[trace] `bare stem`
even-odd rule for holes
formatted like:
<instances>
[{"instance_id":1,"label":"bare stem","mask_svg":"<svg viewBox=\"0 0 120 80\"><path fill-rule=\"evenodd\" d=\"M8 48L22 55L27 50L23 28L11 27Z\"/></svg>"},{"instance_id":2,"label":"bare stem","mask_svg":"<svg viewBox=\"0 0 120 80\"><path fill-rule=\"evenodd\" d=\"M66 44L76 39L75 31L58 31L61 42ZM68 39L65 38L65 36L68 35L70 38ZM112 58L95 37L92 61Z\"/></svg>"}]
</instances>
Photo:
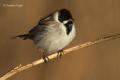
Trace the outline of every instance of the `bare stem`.
<instances>
[{"instance_id":1,"label":"bare stem","mask_svg":"<svg viewBox=\"0 0 120 80\"><path fill-rule=\"evenodd\" d=\"M82 48L83 48L96 44L101 42L115 39L120 38L120 34L114 34L116 35L106 36L101 38L94 41L89 41L84 43L71 48L64 50L64 54L70 53L70 52L78 50ZM33 61L33 62L23 66L21 64L10 71L1 77L0 76L0 80L5 80L9 78L18 73L30 68L39 64L44 63L44 61L41 57L41 59L39 59L35 61ZM55 53L48 56L48 57L50 60L57 57L57 53Z\"/></svg>"}]
</instances>

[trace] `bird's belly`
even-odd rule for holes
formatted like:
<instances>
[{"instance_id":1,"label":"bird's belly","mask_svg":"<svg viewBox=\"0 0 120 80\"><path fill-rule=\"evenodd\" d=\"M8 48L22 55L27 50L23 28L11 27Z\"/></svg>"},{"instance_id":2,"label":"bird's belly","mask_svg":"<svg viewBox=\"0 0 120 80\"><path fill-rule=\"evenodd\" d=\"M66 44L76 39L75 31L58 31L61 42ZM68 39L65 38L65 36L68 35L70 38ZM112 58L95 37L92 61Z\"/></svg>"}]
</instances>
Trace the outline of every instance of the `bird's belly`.
<instances>
[{"instance_id":1,"label":"bird's belly","mask_svg":"<svg viewBox=\"0 0 120 80\"><path fill-rule=\"evenodd\" d=\"M50 54L58 51L63 49L65 47L74 39L75 35L75 29L74 26L70 34L68 35L66 35L66 31L64 34L64 32L60 33L56 31L56 35L54 32L54 31L48 34L48 33L44 35L41 37L39 36L35 38L38 40L34 40L34 41L38 48L42 49L44 52Z\"/></svg>"},{"instance_id":2,"label":"bird's belly","mask_svg":"<svg viewBox=\"0 0 120 80\"><path fill-rule=\"evenodd\" d=\"M49 53L50 54L58 51L62 49L66 46L72 41L66 38L61 38L57 37L57 39L53 38L54 39L47 38L49 39L44 39L37 42L39 43L36 44L38 48L39 48L43 49L45 53Z\"/></svg>"}]
</instances>

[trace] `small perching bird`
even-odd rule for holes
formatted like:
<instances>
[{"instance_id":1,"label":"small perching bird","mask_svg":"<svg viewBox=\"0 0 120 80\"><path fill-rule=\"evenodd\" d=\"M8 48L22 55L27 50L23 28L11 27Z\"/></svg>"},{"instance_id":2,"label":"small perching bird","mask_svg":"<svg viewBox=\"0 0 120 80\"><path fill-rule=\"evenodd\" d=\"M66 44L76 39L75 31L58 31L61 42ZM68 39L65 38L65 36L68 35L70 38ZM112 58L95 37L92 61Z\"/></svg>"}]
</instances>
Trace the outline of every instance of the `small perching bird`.
<instances>
[{"instance_id":1,"label":"small perching bird","mask_svg":"<svg viewBox=\"0 0 120 80\"><path fill-rule=\"evenodd\" d=\"M61 56L63 52L64 47L65 47L74 39L76 31L75 29L74 22L73 18L70 11L66 9L61 9L59 10L58 10L52 13L46 17L40 20L37 25L26 34L16 36L15 38L19 37L23 39L24 40L28 39L33 40L33 41L37 47L37 48L42 50L43 52L43 58L45 62L48 60L48 57L46 56L55 52L58 52L58 55Z\"/></svg>"}]
</instances>

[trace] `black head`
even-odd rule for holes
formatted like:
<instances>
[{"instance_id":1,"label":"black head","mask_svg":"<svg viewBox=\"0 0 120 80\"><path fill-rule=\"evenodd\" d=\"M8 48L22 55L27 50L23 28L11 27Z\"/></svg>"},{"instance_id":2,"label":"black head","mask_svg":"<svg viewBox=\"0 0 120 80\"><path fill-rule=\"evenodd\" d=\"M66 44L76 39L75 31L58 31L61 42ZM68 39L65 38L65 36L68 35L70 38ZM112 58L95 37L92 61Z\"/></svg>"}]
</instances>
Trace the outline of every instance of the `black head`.
<instances>
[{"instance_id":1,"label":"black head","mask_svg":"<svg viewBox=\"0 0 120 80\"><path fill-rule=\"evenodd\" d=\"M60 22L62 22L66 20L73 19L71 14L69 10L65 9L61 9L60 11L59 9L59 14L58 18Z\"/></svg>"}]
</instances>

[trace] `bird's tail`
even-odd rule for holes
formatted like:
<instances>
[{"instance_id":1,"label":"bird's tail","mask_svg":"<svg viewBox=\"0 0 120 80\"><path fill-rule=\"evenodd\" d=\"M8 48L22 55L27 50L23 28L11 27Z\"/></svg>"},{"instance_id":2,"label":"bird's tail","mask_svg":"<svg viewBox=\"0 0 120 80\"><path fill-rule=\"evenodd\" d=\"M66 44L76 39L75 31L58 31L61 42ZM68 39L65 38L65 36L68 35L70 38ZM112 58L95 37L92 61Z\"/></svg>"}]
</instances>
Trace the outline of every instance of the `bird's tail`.
<instances>
[{"instance_id":1,"label":"bird's tail","mask_svg":"<svg viewBox=\"0 0 120 80\"><path fill-rule=\"evenodd\" d=\"M20 35L12 37L12 39L21 38L24 40L28 39L28 34L22 34L24 35Z\"/></svg>"}]
</instances>

